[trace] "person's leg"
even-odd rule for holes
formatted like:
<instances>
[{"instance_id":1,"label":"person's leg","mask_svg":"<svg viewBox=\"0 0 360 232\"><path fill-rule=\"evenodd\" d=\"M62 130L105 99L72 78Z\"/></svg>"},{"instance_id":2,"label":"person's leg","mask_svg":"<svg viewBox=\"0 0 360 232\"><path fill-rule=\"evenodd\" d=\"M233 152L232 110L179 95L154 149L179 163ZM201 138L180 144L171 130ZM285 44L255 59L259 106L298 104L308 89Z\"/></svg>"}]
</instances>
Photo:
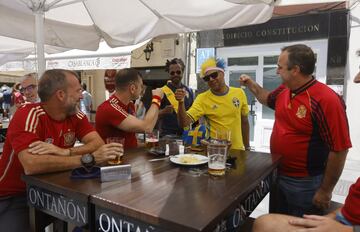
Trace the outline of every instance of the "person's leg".
<instances>
[{"instance_id":1,"label":"person's leg","mask_svg":"<svg viewBox=\"0 0 360 232\"><path fill-rule=\"evenodd\" d=\"M280 180L279 175L278 178L276 180L275 185L272 191L271 190L270 203L270 213L283 214L287 214L288 212L288 208L286 196L283 191L280 185Z\"/></svg>"},{"instance_id":2,"label":"person's leg","mask_svg":"<svg viewBox=\"0 0 360 232\"><path fill-rule=\"evenodd\" d=\"M6 199L0 200L0 228L6 228L6 231L11 232L25 232L30 231L29 216L29 211L26 200L25 195L20 197L13 197Z\"/></svg>"},{"instance_id":3,"label":"person's leg","mask_svg":"<svg viewBox=\"0 0 360 232\"><path fill-rule=\"evenodd\" d=\"M279 186L280 190L284 193L286 202L288 206L288 212L280 212L290 215L301 217L305 214L316 214L320 215L322 214L321 210L317 209L312 203L313 196L319 187L322 180L322 175L314 177L296 178L284 176L279 176Z\"/></svg>"},{"instance_id":4,"label":"person's leg","mask_svg":"<svg viewBox=\"0 0 360 232\"><path fill-rule=\"evenodd\" d=\"M296 228L301 228L289 224L289 220L294 218L296 217L280 214L269 214L258 217L254 222L252 231L255 232L272 232L276 231L277 232L281 232L290 231Z\"/></svg>"}]
</instances>

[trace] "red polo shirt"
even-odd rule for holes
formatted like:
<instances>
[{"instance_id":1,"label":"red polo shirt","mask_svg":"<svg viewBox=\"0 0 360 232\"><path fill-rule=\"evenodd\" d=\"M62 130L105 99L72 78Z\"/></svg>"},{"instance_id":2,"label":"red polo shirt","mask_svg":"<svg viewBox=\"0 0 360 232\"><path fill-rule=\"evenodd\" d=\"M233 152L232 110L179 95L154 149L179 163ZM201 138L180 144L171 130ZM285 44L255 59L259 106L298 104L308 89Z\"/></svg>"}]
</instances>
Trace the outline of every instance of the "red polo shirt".
<instances>
[{"instance_id":1,"label":"red polo shirt","mask_svg":"<svg viewBox=\"0 0 360 232\"><path fill-rule=\"evenodd\" d=\"M275 121L271 137L270 145L272 154L279 154L283 156L279 169L279 173L283 175L298 177L315 176L324 172L329 151L342 151L351 147L348 123L343 100L331 89L313 78L303 86L293 92L282 84L268 96L268 105L275 110Z\"/></svg>"},{"instance_id":2,"label":"red polo shirt","mask_svg":"<svg viewBox=\"0 0 360 232\"><path fill-rule=\"evenodd\" d=\"M28 148L31 143L37 141L42 141L53 144L62 148L68 148L72 147L77 139L81 140L81 138L94 130L85 115L81 112L71 116L62 121L58 121L51 118L42 107L40 102L33 104L27 104L17 110L9 125L2 155L0 155L0 196L9 196L21 194L25 193L25 183L21 180L21 176L24 172L23 168L18 158L18 153Z\"/></svg>"},{"instance_id":3,"label":"red polo shirt","mask_svg":"<svg viewBox=\"0 0 360 232\"><path fill-rule=\"evenodd\" d=\"M124 148L130 148L137 147L137 140L135 134L136 133L123 131L117 128L118 125L130 115L135 115L135 107L132 101L127 105L123 104L114 94L107 100L100 105L97 110L96 117L96 129L104 141L106 142L106 138L111 137L120 137L125 138Z\"/></svg>"}]
</instances>

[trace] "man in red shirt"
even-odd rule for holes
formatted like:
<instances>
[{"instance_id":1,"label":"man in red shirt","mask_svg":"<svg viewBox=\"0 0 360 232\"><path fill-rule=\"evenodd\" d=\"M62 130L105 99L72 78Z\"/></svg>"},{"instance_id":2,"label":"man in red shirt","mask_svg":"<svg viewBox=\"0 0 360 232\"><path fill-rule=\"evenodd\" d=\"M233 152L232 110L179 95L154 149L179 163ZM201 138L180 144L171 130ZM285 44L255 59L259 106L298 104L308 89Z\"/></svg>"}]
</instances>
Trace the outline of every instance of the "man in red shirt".
<instances>
[{"instance_id":1,"label":"man in red shirt","mask_svg":"<svg viewBox=\"0 0 360 232\"><path fill-rule=\"evenodd\" d=\"M316 59L312 49L305 45L298 44L284 47L278 59L278 66L277 71L283 82L278 88L271 92L262 88L247 75L241 75L240 80L256 97L261 103L275 110L275 121L270 142L271 153L282 156L276 184L276 192L273 196L276 204L272 206L273 212L297 216L301 216L305 213L321 214L323 209L328 208L333 189L337 182L342 172L348 150L351 146L347 117L343 100L334 91L324 84L317 81L312 75L314 71Z\"/></svg>"},{"instance_id":2,"label":"man in red shirt","mask_svg":"<svg viewBox=\"0 0 360 232\"><path fill-rule=\"evenodd\" d=\"M117 153L123 153L122 145L112 144L104 145L103 141L90 124L83 113L79 112L77 106L81 97L81 87L74 72L65 70L48 70L42 76L39 83L39 95L42 103L27 104L16 111L9 125L3 152L0 156L0 230L15 232L29 231L29 218L25 192L25 183L20 179L23 174L29 175L59 171L71 169L81 166L81 156L91 152L96 163L102 163L115 158ZM80 140L85 145L74 147L76 139Z\"/></svg>"},{"instance_id":3,"label":"man in red shirt","mask_svg":"<svg viewBox=\"0 0 360 232\"><path fill-rule=\"evenodd\" d=\"M345 204L340 208L325 216L309 215L305 215L301 218L294 217L280 214L270 214L259 217L255 222L253 229L253 232L266 232L275 231L279 232L286 231L297 231L308 232L312 231L323 232L360 232L360 178L358 178L356 182L350 187L348 196L345 200ZM356 83L360 83L360 71L355 77L354 82Z\"/></svg>"},{"instance_id":4,"label":"man in red shirt","mask_svg":"<svg viewBox=\"0 0 360 232\"><path fill-rule=\"evenodd\" d=\"M139 98L140 95L143 91L143 83L141 74L136 69L130 68L124 68L126 69L119 70L115 78L115 85L116 91L112 96L98 107L96 115L96 129L105 142L107 137L118 137L125 138L124 148L130 148L137 147L137 140L135 136L135 132L151 132L155 125L158 117L161 100L163 97L163 91L159 88L152 90L153 97L151 105L143 119L136 119L134 101Z\"/></svg>"}]
</instances>

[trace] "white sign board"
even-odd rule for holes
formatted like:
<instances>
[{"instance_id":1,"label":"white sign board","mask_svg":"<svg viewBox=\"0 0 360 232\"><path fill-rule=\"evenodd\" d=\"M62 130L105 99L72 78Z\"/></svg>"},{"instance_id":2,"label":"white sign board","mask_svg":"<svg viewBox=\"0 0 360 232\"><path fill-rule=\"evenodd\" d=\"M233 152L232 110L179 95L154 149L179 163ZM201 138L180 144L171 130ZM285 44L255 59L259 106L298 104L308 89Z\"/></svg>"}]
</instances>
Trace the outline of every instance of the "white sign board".
<instances>
[{"instance_id":1,"label":"white sign board","mask_svg":"<svg viewBox=\"0 0 360 232\"><path fill-rule=\"evenodd\" d=\"M116 56L102 57L84 58L62 59L54 59L46 61L46 69L57 69L80 70L86 70L109 69L119 69L126 68L130 67L131 55L127 55L123 56ZM24 60L26 61L10 62L1 66L0 67L0 71L35 71L36 66L36 62L32 60Z\"/></svg>"}]
</instances>

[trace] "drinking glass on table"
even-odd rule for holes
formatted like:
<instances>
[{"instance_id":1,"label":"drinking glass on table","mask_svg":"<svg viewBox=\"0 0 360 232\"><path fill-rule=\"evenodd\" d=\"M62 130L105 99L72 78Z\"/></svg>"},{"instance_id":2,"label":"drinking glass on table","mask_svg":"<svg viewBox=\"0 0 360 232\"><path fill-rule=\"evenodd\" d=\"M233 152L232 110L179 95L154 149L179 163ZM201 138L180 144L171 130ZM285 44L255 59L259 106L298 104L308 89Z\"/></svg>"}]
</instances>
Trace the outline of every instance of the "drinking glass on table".
<instances>
[{"instance_id":1,"label":"drinking glass on table","mask_svg":"<svg viewBox=\"0 0 360 232\"><path fill-rule=\"evenodd\" d=\"M113 143L118 143L122 144L123 148L124 146L125 139L121 137L110 137L106 138L106 144ZM122 155L124 154L118 154L115 159L111 160L108 161L108 164L113 165L121 164L122 160Z\"/></svg>"},{"instance_id":2,"label":"drinking glass on table","mask_svg":"<svg viewBox=\"0 0 360 232\"><path fill-rule=\"evenodd\" d=\"M231 140L231 132L230 130L222 129L217 129L215 132L215 139L218 140L222 141L226 141L230 142Z\"/></svg>"},{"instance_id":3,"label":"drinking glass on table","mask_svg":"<svg viewBox=\"0 0 360 232\"><path fill-rule=\"evenodd\" d=\"M153 130L152 132L146 133L145 134L145 146L150 149L151 148L159 146L159 130Z\"/></svg>"},{"instance_id":4,"label":"drinking glass on table","mask_svg":"<svg viewBox=\"0 0 360 232\"><path fill-rule=\"evenodd\" d=\"M207 154L209 159L208 164L208 171L210 175L217 176L221 176L225 175L226 161L227 150L227 146L226 145L214 144L208 144L207 147Z\"/></svg>"}]
</instances>

